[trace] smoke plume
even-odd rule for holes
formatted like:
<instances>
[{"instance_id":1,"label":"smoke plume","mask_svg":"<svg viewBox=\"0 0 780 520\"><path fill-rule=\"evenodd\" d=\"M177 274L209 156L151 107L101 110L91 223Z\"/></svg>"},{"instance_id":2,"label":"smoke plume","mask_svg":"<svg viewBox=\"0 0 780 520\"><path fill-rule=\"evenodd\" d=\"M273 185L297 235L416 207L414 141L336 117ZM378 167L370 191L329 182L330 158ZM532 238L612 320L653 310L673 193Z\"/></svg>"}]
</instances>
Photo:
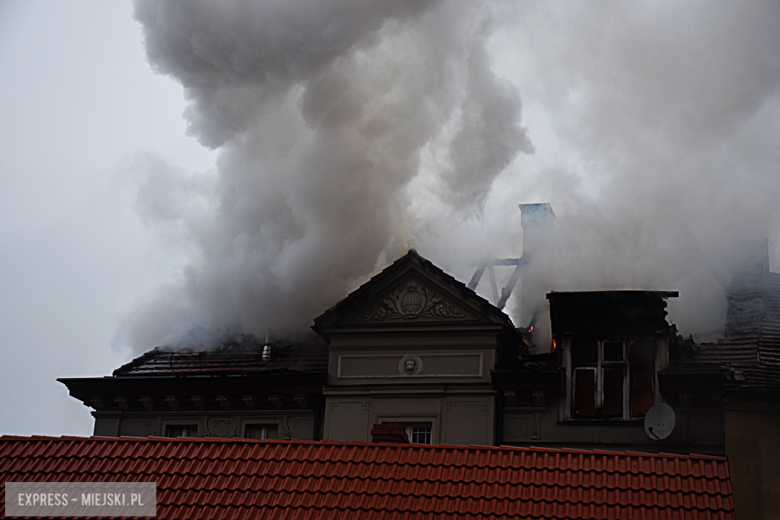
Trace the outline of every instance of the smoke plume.
<instances>
[{"instance_id":1,"label":"smoke plume","mask_svg":"<svg viewBox=\"0 0 780 520\"><path fill-rule=\"evenodd\" d=\"M190 131L205 146L220 149L215 179L178 172L154 158L141 158L145 180L139 193L138 208L143 216L180 236L193 257L181 280L164 289L130 318L126 330L130 342L142 350L158 343L183 344L205 331L288 334L309 327L313 318L344 296L356 283L386 261L383 251L399 251L415 242L407 217L411 200L406 188L422 171L421 154L442 154L442 163L434 172L446 190L442 199L465 214L480 214L494 180L519 153L533 150L520 121L521 105L517 90L494 74L486 47L493 30L491 14L485 6L407 0L390 2L298 1L273 2L137 1L134 14L143 27L148 59L156 72L169 75L182 84L189 102L186 116Z\"/></svg>"},{"instance_id":2,"label":"smoke plume","mask_svg":"<svg viewBox=\"0 0 780 520\"><path fill-rule=\"evenodd\" d=\"M780 5L772 1L745 4L657 2L622 4L428 2L412 1L378 2L223 2L135 0L135 13L143 28L149 61L154 69L181 82L190 104L185 116L194 137L220 152L215 174L192 175L148 158L137 207L143 216L179 239L192 258L183 275L130 317L126 329L128 341L139 348L185 341L192 330L291 331L306 328L317 315L411 246L464 282L487 257L518 256L523 249L518 203L551 202L557 216L556 230L526 271L518 288L543 303L545 291L631 288L681 290L680 300L670 303L672 317L686 334L720 328L724 311L723 286L717 281L729 249L740 240L767 236L775 263L780 256L778 195L780 191ZM518 325L526 326L533 312L513 296L506 309Z\"/></svg>"},{"instance_id":3,"label":"smoke plume","mask_svg":"<svg viewBox=\"0 0 780 520\"><path fill-rule=\"evenodd\" d=\"M725 317L724 280L728 280L731 251L746 239L769 238L775 264L780 258L780 210L777 202L780 186L780 4L758 1L739 6L706 1L688 5L663 2L614 6L551 4L505 9L508 29L496 42L499 63L523 72L513 76L525 99L525 123L538 150L522 182L537 198L522 202L551 201L557 215L557 231L523 278L523 288L543 299L544 291L639 288L680 290L680 298L669 302L671 317L686 335L721 328ZM521 309L525 320L534 309Z\"/></svg>"}]
</instances>

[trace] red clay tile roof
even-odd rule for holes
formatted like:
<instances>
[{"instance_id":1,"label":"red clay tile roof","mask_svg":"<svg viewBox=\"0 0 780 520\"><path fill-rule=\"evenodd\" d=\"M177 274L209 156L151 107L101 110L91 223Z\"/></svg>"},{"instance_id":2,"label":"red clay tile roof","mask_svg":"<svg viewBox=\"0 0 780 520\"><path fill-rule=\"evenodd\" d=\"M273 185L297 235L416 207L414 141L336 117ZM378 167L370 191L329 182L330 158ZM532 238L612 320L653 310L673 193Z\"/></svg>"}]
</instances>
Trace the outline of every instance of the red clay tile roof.
<instances>
[{"instance_id":1,"label":"red clay tile roof","mask_svg":"<svg viewBox=\"0 0 780 520\"><path fill-rule=\"evenodd\" d=\"M614 519L621 518L648 519L734 519L734 512L728 466L725 459L717 457L530 448L441 446L302 441L265 441L208 439L27 437L0 437L0 478L4 481L154 481L158 484L157 518L216 519L262 518L267 519L355 518L390 519L455 518Z\"/></svg>"}]
</instances>

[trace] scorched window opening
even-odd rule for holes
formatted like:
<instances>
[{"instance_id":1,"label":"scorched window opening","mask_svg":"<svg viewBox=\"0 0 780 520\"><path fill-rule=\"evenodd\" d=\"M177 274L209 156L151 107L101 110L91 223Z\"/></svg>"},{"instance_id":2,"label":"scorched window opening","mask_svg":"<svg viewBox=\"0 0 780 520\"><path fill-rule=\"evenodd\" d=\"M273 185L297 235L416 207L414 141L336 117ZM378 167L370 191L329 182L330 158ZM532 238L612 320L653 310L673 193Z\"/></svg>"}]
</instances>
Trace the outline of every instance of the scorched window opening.
<instances>
[{"instance_id":1,"label":"scorched window opening","mask_svg":"<svg viewBox=\"0 0 780 520\"><path fill-rule=\"evenodd\" d=\"M570 338L569 349L570 383L569 418L574 419L614 419L625 420L644 416L653 402L654 366L641 361L647 356L636 355L632 350L641 350L642 345L633 345L630 340L608 339L598 340L591 337L574 336Z\"/></svg>"}]
</instances>

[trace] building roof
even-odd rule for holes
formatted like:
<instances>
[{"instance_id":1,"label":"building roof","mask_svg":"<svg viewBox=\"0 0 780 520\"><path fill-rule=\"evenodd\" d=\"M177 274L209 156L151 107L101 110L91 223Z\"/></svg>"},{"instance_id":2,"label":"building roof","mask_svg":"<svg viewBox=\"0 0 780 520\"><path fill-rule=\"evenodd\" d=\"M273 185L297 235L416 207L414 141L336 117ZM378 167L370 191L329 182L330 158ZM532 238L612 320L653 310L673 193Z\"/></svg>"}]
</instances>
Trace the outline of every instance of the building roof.
<instances>
[{"instance_id":1,"label":"building roof","mask_svg":"<svg viewBox=\"0 0 780 520\"><path fill-rule=\"evenodd\" d=\"M689 363L725 366L731 369L731 377L727 379L727 386L732 389L763 392L780 390L780 273L761 272L757 273L752 272L734 280L727 294L728 312L724 338L715 343L708 343L699 345Z\"/></svg>"},{"instance_id":2,"label":"building roof","mask_svg":"<svg viewBox=\"0 0 780 520\"><path fill-rule=\"evenodd\" d=\"M322 339L312 336L289 343L273 343L270 359L263 359L263 341L259 338L249 335L243 335L224 341L219 347L209 350L199 351L159 347L147 352L113 371L114 376L162 376L209 375L262 373L305 372L327 370L328 360L328 351L325 343Z\"/></svg>"},{"instance_id":3,"label":"building roof","mask_svg":"<svg viewBox=\"0 0 780 520\"><path fill-rule=\"evenodd\" d=\"M263 339L250 335L238 335L222 340L219 346L204 350L159 347L147 352L113 371L113 376L173 376L250 374L254 373L273 374L292 372L327 371L328 353L326 341L322 337L312 336L300 337L288 342L273 345L271 360L263 360ZM483 313L492 317L495 322L507 325L507 330L515 331L508 316L460 282L421 256L414 250L410 251L314 320L316 330L328 318L356 305L366 304L365 297L370 288L392 282L396 276L411 269L416 269L449 288L461 298L469 301ZM408 324L411 320L405 319L403 324Z\"/></svg>"},{"instance_id":4,"label":"building roof","mask_svg":"<svg viewBox=\"0 0 780 520\"><path fill-rule=\"evenodd\" d=\"M165 409L170 407L169 398L173 398L177 410L223 409L225 402L219 403L219 396L226 396L238 405L250 398L251 406L259 409L273 407L266 396L276 395L290 401L293 395L320 395L327 380L328 352L325 341L311 333L290 342L271 342L270 358L263 358L263 341L251 335L236 336L223 340L216 349L203 351L157 348L144 354L115 370L112 377L64 378L57 379L67 386L71 395L97 410L140 410L150 406L152 410L158 405Z\"/></svg>"},{"instance_id":5,"label":"building roof","mask_svg":"<svg viewBox=\"0 0 780 520\"><path fill-rule=\"evenodd\" d=\"M504 518L509 516L534 519L613 518L667 518L730 519L735 518L727 460L716 457L555 449L344 442L222 440L216 439L29 437L0 436L0 477L3 482L56 481L63 482L130 481L157 482L157 518L231 518L386 518Z\"/></svg>"}]
</instances>

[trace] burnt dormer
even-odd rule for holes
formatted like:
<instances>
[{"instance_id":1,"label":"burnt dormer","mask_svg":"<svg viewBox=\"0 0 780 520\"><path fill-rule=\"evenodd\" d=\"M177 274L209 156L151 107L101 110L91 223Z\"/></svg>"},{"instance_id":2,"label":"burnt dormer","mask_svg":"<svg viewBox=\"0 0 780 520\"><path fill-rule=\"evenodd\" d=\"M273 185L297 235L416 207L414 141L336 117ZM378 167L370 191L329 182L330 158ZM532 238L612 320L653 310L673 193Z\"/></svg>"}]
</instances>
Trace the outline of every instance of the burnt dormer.
<instances>
[{"instance_id":1,"label":"burnt dormer","mask_svg":"<svg viewBox=\"0 0 780 520\"><path fill-rule=\"evenodd\" d=\"M547 294L550 306L554 348L560 352L567 399L562 401L562 418L567 421L582 421L629 420L642 418L653 404L661 401L657 373L668 365L669 341L673 330L666 318L666 298L678 297L677 291L620 291L554 292Z\"/></svg>"}]
</instances>

